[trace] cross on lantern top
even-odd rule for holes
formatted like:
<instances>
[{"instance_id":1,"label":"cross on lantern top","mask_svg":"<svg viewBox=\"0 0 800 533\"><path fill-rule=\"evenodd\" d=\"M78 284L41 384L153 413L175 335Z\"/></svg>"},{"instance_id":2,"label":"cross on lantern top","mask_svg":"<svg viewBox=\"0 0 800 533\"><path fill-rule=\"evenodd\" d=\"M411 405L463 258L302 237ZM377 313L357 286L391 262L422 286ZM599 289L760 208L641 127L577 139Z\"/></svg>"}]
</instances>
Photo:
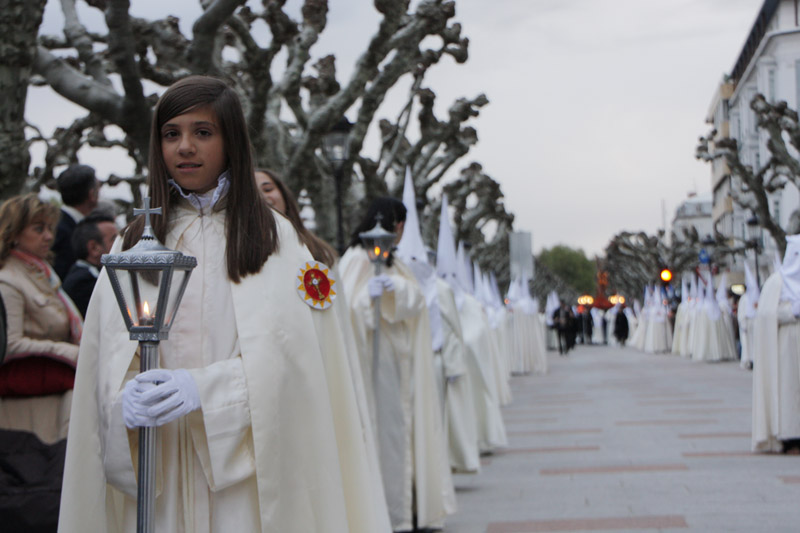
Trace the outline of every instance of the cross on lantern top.
<instances>
[{"instance_id":1,"label":"cross on lantern top","mask_svg":"<svg viewBox=\"0 0 800 533\"><path fill-rule=\"evenodd\" d=\"M150 197L145 197L143 200L144 207L141 209L134 208L133 212L134 216L145 214L145 223L144 234L149 233L151 229L150 216L151 214L155 214L162 215L162 207L154 208L150 208Z\"/></svg>"}]
</instances>

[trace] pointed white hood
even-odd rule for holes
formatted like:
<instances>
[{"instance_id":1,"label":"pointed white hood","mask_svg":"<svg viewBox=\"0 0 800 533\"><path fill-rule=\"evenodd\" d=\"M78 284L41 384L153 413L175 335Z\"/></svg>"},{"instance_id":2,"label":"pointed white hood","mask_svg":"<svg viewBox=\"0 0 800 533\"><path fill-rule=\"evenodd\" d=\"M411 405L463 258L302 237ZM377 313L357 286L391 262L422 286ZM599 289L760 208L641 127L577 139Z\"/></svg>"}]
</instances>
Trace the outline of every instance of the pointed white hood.
<instances>
[{"instance_id":1,"label":"pointed white hood","mask_svg":"<svg viewBox=\"0 0 800 533\"><path fill-rule=\"evenodd\" d=\"M560 301L556 292L552 290L548 295L545 307L545 313L546 323L549 327L553 325L553 315L556 309L560 308Z\"/></svg>"},{"instance_id":2,"label":"pointed white hood","mask_svg":"<svg viewBox=\"0 0 800 533\"><path fill-rule=\"evenodd\" d=\"M787 245L780 271L783 280L783 284L781 296L782 299L790 300L793 304L800 302L800 235L786 236Z\"/></svg>"},{"instance_id":3,"label":"pointed white hood","mask_svg":"<svg viewBox=\"0 0 800 533\"><path fill-rule=\"evenodd\" d=\"M681 303L684 304L688 302L688 284L686 280L686 277L682 277L681 280Z\"/></svg>"},{"instance_id":4,"label":"pointed white hood","mask_svg":"<svg viewBox=\"0 0 800 533\"><path fill-rule=\"evenodd\" d=\"M425 295L429 313L433 350L437 351L442 347L444 339L443 335L441 314L438 302L438 292L436 286L436 273L434 269L428 262L427 252L422 239L416 205L416 200L410 171L407 170L406 174L403 197L403 202L407 211L403 234L397 248L397 255L412 271L420 284Z\"/></svg>"},{"instance_id":5,"label":"pointed white hood","mask_svg":"<svg viewBox=\"0 0 800 533\"><path fill-rule=\"evenodd\" d=\"M713 274L709 273L708 278L708 282L705 288L705 293L704 304L707 315L713 322L720 318L721 314L719 306L715 296L715 292L713 284Z\"/></svg>"},{"instance_id":6,"label":"pointed white hood","mask_svg":"<svg viewBox=\"0 0 800 533\"><path fill-rule=\"evenodd\" d=\"M728 315L730 315L732 312L728 299L727 294L727 272L723 272L720 279L719 284L716 291L716 300L722 312Z\"/></svg>"},{"instance_id":7,"label":"pointed white hood","mask_svg":"<svg viewBox=\"0 0 800 533\"><path fill-rule=\"evenodd\" d=\"M455 243L449 219L448 204L447 195L443 193L437 251L437 274L449 284L454 292L457 306L460 310L463 305L464 297L463 290L458 280L457 267L458 263Z\"/></svg>"},{"instance_id":8,"label":"pointed white hood","mask_svg":"<svg viewBox=\"0 0 800 533\"><path fill-rule=\"evenodd\" d=\"M745 309L743 311L747 318L754 318L756 315L757 307L757 303L760 297L760 289L758 286L757 281L747 262L745 262L745 281L747 298L745 299L746 305Z\"/></svg>"}]
</instances>

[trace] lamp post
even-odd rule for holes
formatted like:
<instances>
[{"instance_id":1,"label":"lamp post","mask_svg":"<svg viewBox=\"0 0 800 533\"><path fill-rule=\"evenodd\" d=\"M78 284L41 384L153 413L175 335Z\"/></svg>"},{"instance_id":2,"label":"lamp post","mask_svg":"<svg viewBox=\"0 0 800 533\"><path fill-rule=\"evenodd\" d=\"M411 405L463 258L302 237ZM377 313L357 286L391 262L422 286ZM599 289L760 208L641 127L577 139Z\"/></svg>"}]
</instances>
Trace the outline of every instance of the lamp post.
<instances>
[{"instance_id":1,"label":"lamp post","mask_svg":"<svg viewBox=\"0 0 800 533\"><path fill-rule=\"evenodd\" d=\"M337 224L337 249L340 254L344 254L344 243L341 189L342 185L344 163L349 159L349 133L353 126L344 115L323 138L323 151L326 157L331 164L334 171Z\"/></svg>"},{"instance_id":2,"label":"lamp post","mask_svg":"<svg viewBox=\"0 0 800 533\"><path fill-rule=\"evenodd\" d=\"M150 223L150 214L161 214L161 208L150 209L150 198L144 198L144 209L134 209L134 215L145 214L145 226L140 240L129 250L115 254L104 254L100 263L105 267L131 340L139 341L140 353L140 371L144 372L158 366L158 345L161 340L166 340L193 268L197 265L196 259L165 247L155 238ZM154 531L155 504L155 474L157 447L156 427L139 427L137 514L137 533L150 533Z\"/></svg>"},{"instance_id":3,"label":"lamp post","mask_svg":"<svg viewBox=\"0 0 800 533\"><path fill-rule=\"evenodd\" d=\"M383 266L388 260L390 251L396 238L396 234L385 230L380 223L380 215L378 215L376 225L371 229L365 232L360 233L359 236L368 254L370 261L374 264L375 274L376 276L380 274ZM375 327L373 337L373 355L372 374L373 394L377 404L378 373L379 355L379 342L380 320L381 316L380 309L380 302L381 296L373 297L374 317Z\"/></svg>"},{"instance_id":4,"label":"lamp post","mask_svg":"<svg viewBox=\"0 0 800 533\"><path fill-rule=\"evenodd\" d=\"M754 253L756 281L760 289L760 277L758 259L760 251L760 236L761 238L759 222L757 215L754 215L746 221L749 236L748 247L753 247Z\"/></svg>"}]
</instances>

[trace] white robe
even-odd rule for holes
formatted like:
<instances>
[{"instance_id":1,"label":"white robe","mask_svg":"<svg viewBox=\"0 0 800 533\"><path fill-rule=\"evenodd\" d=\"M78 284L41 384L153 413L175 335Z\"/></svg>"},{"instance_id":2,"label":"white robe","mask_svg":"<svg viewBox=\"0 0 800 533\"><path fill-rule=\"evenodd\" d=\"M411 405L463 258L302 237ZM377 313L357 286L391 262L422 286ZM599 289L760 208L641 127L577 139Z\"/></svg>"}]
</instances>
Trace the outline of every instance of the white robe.
<instances>
[{"instance_id":1,"label":"white robe","mask_svg":"<svg viewBox=\"0 0 800 533\"><path fill-rule=\"evenodd\" d=\"M490 452L499 447L507 446L506 432L501 413L492 357L492 351L489 325L481 305L474 297L465 294L460 313L466 351L466 360L473 387L478 435L478 446L481 453Z\"/></svg>"},{"instance_id":2,"label":"white robe","mask_svg":"<svg viewBox=\"0 0 800 533\"><path fill-rule=\"evenodd\" d=\"M471 378L466 368L464 343L461 324L452 289L446 281L437 277L437 286L442 323L444 341L442 349L442 356L446 378L445 393L446 415L450 466L455 472L477 473L480 469L480 460L477 442L477 431Z\"/></svg>"},{"instance_id":3,"label":"white robe","mask_svg":"<svg viewBox=\"0 0 800 533\"><path fill-rule=\"evenodd\" d=\"M281 249L271 256L259 272L233 284L226 277L224 246L224 210L202 216L183 200L174 210L165 245L196 257L198 261L168 339L160 344L160 366L167 368L188 368L197 383L202 408L159 428L159 467L157 471L156 530L169 532L236 531L378 532L385 520L373 514L381 508L371 487L365 441L339 323L334 313L310 309L297 294L297 270L312 258L286 220L276 216ZM121 391L125 382L138 372L137 342L130 341L104 270L88 308L77 373L62 494L59 532L135 531L137 432L125 429L121 414Z\"/></svg>"},{"instance_id":4,"label":"white robe","mask_svg":"<svg viewBox=\"0 0 800 533\"><path fill-rule=\"evenodd\" d=\"M671 350L672 353L677 355L682 354L685 349L686 335L686 330L688 326L688 308L689 304L686 302L681 302L678 306L675 317L675 321L673 334L673 338Z\"/></svg>"},{"instance_id":5,"label":"white robe","mask_svg":"<svg viewBox=\"0 0 800 533\"><path fill-rule=\"evenodd\" d=\"M790 302L780 300L783 280L779 272L770 276L761 291L755 322L754 335L753 369L752 450L761 452L781 451L781 440L800 438L800 320L793 316Z\"/></svg>"},{"instance_id":6,"label":"white robe","mask_svg":"<svg viewBox=\"0 0 800 533\"><path fill-rule=\"evenodd\" d=\"M752 362L754 347L754 337L753 333L754 323L754 318L748 317L747 314L749 295L745 292L741 297L739 301L737 317L739 328L739 334L741 350L740 364L743 368L748 366L748 363Z\"/></svg>"},{"instance_id":7,"label":"white robe","mask_svg":"<svg viewBox=\"0 0 800 533\"><path fill-rule=\"evenodd\" d=\"M383 270L393 281L394 289L383 293L380 304L380 354L377 397L372 382L372 341L375 328L373 301L367 291L367 282L373 276L374 268L363 249L358 247L347 250L339 264L344 289L348 295L353 327L365 377L368 399L375 414L376 435L384 485L393 530L407 530L413 527L413 505L415 501L418 527L441 527L446 514L454 512L454 491L448 463L446 445L434 375L434 366L426 301L412 272L396 258L393 266Z\"/></svg>"}]
</instances>

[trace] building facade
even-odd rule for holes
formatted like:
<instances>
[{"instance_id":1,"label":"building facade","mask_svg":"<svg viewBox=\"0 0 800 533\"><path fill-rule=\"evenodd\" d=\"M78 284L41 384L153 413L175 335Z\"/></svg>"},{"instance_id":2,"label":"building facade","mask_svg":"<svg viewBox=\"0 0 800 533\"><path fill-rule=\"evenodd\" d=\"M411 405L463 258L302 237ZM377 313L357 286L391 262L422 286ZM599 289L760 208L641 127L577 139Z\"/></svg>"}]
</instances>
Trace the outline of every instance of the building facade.
<instances>
[{"instance_id":1,"label":"building facade","mask_svg":"<svg viewBox=\"0 0 800 533\"><path fill-rule=\"evenodd\" d=\"M766 134L759 130L756 115L749 106L757 92L761 94L771 103L786 101L789 107L796 110L800 101L800 6L798 0L765 0L730 73L724 77L714 94L706 119L716 130L714 141L731 136L737 141L741 161L756 171L766 165L770 158ZM737 177L732 175L723 158L712 162L711 180L712 190L712 223L715 230L727 238L729 247L741 247L753 238L747 224L754 214L736 204L735 197L742 194L742 186ZM783 190L770 196L770 208L773 216L786 229L791 216L800 206L800 195L794 186L788 184ZM770 272L776 246L765 231L758 235L761 250L759 262L762 281ZM748 260L753 267L753 250L748 254L733 255L728 262L731 272L739 275L743 270L743 261Z\"/></svg>"},{"instance_id":2,"label":"building facade","mask_svg":"<svg viewBox=\"0 0 800 533\"><path fill-rule=\"evenodd\" d=\"M711 195L698 195L691 193L688 198L677 207L672 223L672 231L677 239L682 240L685 233L694 229L697 233L699 240L702 241L713 237L712 208L712 202Z\"/></svg>"}]
</instances>

